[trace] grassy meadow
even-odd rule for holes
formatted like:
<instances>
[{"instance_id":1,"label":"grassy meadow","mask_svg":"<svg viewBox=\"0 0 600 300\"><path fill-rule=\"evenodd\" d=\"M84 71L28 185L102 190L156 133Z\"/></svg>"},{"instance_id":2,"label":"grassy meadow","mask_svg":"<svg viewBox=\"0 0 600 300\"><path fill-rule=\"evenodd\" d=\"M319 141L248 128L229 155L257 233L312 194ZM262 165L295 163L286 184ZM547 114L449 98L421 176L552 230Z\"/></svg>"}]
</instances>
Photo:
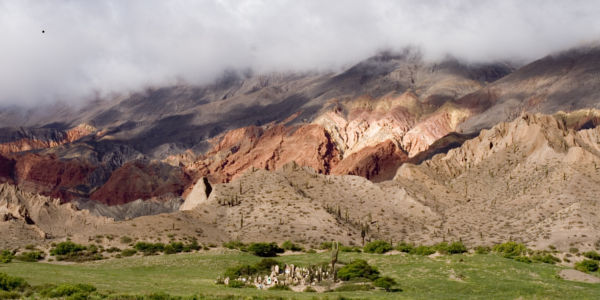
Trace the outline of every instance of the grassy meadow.
<instances>
[{"instance_id":1,"label":"grassy meadow","mask_svg":"<svg viewBox=\"0 0 600 300\"><path fill-rule=\"evenodd\" d=\"M559 278L557 274L563 267L540 263L524 263L491 254L472 254L448 255L431 258L423 256L401 254L389 255L358 253L340 253L340 262L347 262L359 258L366 260L384 275L394 277L403 291L390 293L380 290L353 292L301 293L286 291L263 291L252 288L235 289L215 284L215 279L228 268L244 263L255 263L262 259L250 254L233 250L214 249L210 251L172 255L139 256L82 263L29 263L16 261L6 264L0 264L0 272L24 278L32 285L68 283L85 283L94 285L102 292L117 294L145 294L161 292L182 296L201 295L222 296L226 295L291 298L298 299L336 299L340 298L361 299L565 299L600 299L600 285L568 281ZM313 264L329 260L329 253L304 253L280 256L277 260L298 265Z\"/></svg>"}]
</instances>

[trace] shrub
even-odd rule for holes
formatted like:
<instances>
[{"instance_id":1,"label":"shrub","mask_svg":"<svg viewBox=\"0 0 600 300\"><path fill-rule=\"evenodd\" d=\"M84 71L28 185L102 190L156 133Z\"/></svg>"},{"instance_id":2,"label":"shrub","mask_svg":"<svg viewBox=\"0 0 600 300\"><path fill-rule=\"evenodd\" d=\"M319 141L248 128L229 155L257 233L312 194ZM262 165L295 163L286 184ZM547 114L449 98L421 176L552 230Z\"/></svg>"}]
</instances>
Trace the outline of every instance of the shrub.
<instances>
[{"instance_id":1,"label":"shrub","mask_svg":"<svg viewBox=\"0 0 600 300\"><path fill-rule=\"evenodd\" d=\"M275 243L251 243L247 248L247 250L257 256L264 257L273 257L277 255L278 253L282 253L284 250L281 248Z\"/></svg>"},{"instance_id":2,"label":"shrub","mask_svg":"<svg viewBox=\"0 0 600 300\"><path fill-rule=\"evenodd\" d=\"M281 269L281 267L283 267L279 262L273 259L268 258L264 259L263 259L256 264L254 266L258 274L259 273L269 273L271 270L272 266L279 265Z\"/></svg>"},{"instance_id":3,"label":"shrub","mask_svg":"<svg viewBox=\"0 0 600 300\"><path fill-rule=\"evenodd\" d=\"M343 292L362 291L368 291L373 289L373 286L370 284L345 284L336 288L334 291L339 292Z\"/></svg>"},{"instance_id":4,"label":"shrub","mask_svg":"<svg viewBox=\"0 0 600 300\"><path fill-rule=\"evenodd\" d=\"M411 253L411 252L414 248L415 247L411 244L405 242L401 242L397 244L396 250L397 250L401 252L407 253Z\"/></svg>"},{"instance_id":5,"label":"shrub","mask_svg":"<svg viewBox=\"0 0 600 300\"><path fill-rule=\"evenodd\" d=\"M6 291L0 290L0 299L18 299L22 298L21 293L13 291Z\"/></svg>"},{"instance_id":6,"label":"shrub","mask_svg":"<svg viewBox=\"0 0 600 300\"><path fill-rule=\"evenodd\" d=\"M432 249L441 254L448 254L448 243L446 242L441 242L432 246L431 247Z\"/></svg>"},{"instance_id":7,"label":"shrub","mask_svg":"<svg viewBox=\"0 0 600 300\"><path fill-rule=\"evenodd\" d=\"M284 285L275 285L271 287L267 290L274 290L287 291L292 290L288 287L290 286Z\"/></svg>"},{"instance_id":8,"label":"shrub","mask_svg":"<svg viewBox=\"0 0 600 300\"><path fill-rule=\"evenodd\" d=\"M392 287L397 284L395 280L393 278L386 276L385 277L381 277L375 280L373 283L374 286L381 288L388 292L390 292Z\"/></svg>"},{"instance_id":9,"label":"shrub","mask_svg":"<svg viewBox=\"0 0 600 300\"><path fill-rule=\"evenodd\" d=\"M447 252L450 254L458 254L467 252L467 248L466 247L462 242L458 241L459 242L454 242L450 244L447 248Z\"/></svg>"},{"instance_id":10,"label":"shrub","mask_svg":"<svg viewBox=\"0 0 600 300\"><path fill-rule=\"evenodd\" d=\"M105 250L109 253L120 252L123 251L120 248L116 247L111 247Z\"/></svg>"},{"instance_id":11,"label":"shrub","mask_svg":"<svg viewBox=\"0 0 600 300\"><path fill-rule=\"evenodd\" d=\"M511 258L525 254L527 251L527 249L525 245L511 241L505 243L496 245L493 247L493 251L497 252L498 253L507 258Z\"/></svg>"},{"instance_id":12,"label":"shrub","mask_svg":"<svg viewBox=\"0 0 600 300\"><path fill-rule=\"evenodd\" d=\"M240 278L238 277L244 276L248 276L256 274L258 271L255 266L246 264L247 265L242 265L234 267L228 268L225 272L225 277L229 277L231 279Z\"/></svg>"},{"instance_id":13,"label":"shrub","mask_svg":"<svg viewBox=\"0 0 600 300\"><path fill-rule=\"evenodd\" d=\"M121 251L121 256L126 257L132 256L136 254L137 252L137 250L130 248L129 249L125 249Z\"/></svg>"},{"instance_id":14,"label":"shrub","mask_svg":"<svg viewBox=\"0 0 600 300\"><path fill-rule=\"evenodd\" d=\"M575 254L579 253L579 249L574 247L570 247L572 248L569 248L569 252L573 254Z\"/></svg>"},{"instance_id":15,"label":"shrub","mask_svg":"<svg viewBox=\"0 0 600 300\"><path fill-rule=\"evenodd\" d=\"M82 245L77 244L70 241L65 241L67 242L62 242L58 244L52 249L50 250L50 254L54 256L55 255L69 255L73 254L86 250L86 247Z\"/></svg>"},{"instance_id":16,"label":"shrub","mask_svg":"<svg viewBox=\"0 0 600 300\"><path fill-rule=\"evenodd\" d=\"M161 243L160 243L159 243L137 242L134 246L134 247L137 251L141 252L145 255L151 255L164 251L165 246Z\"/></svg>"},{"instance_id":17,"label":"shrub","mask_svg":"<svg viewBox=\"0 0 600 300\"><path fill-rule=\"evenodd\" d=\"M27 262L36 262L43 259L45 257L44 256L43 252L37 251L29 251L31 252L26 252L19 254L21 255L16 256L16 259Z\"/></svg>"},{"instance_id":18,"label":"shrub","mask_svg":"<svg viewBox=\"0 0 600 300\"><path fill-rule=\"evenodd\" d=\"M575 269L576 269L583 272L596 272L599 268L599 264L597 261L593 260L586 260L588 259L584 260L575 264Z\"/></svg>"},{"instance_id":19,"label":"shrub","mask_svg":"<svg viewBox=\"0 0 600 300\"><path fill-rule=\"evenodd\" d=\"M10 276L4 273L0 273L0 290L8 291L21 290L29 286L28 284L23 278Z\"/></svg>"},{"instance_id":20,"label":"shrub","mask_svg":"<svg viewBox=\"0 0 600 300\"><path fill-rule=\"evenodd\" d=\"M531 260L536 262L540 262L550 264L554 264L561 261L560 260L560 259L550 254L540 255L542 254L531 255Z\"/></svg>"},{"instance_id":21,"label":"shrub","mask_svg":"<svg viewBox=\"0 0 600 300\"><path fill-rule=\"evenodd\" d=\"M223 243L223 247L230 249L237 249L241 251L245 251L246 250L246 246L243 242L239 241L231 241Z\"/></svg>"},{"instance_id":22,"label":"shrub","mask_svg":"<svg viewBox=\"0 0 600 300\"><path fill-rule=\"evenodd\" d=\"M583 253L584 257L594 260L596 260L600 261L600 254L595 251L590 251Z\"/></svg>"},{"instance_id":23,"label":"shrub","mask_svg":"<svg viewBox=\"0 0 600 300\"><path fill-rule=\"evenodd\" d=\"M322 242L319 247L319 249L324 250L330 250L332 248L332 244L334 243L331 242Z\"/></svg>"},{"instance_id":24,"label":"shrub","mask_svg":"<svg viewBox=\"0 0 600 300\"><path fill-rule=\"evenodd\" d=\"M241 288L245 287L245 283L241 281L237 280L230 280L228 286L228 287L233 288Z\"/></svg>"},{"instance_id":25,"label":"shrub","mask_svg":"<svg viewBox=\"0 0 600 300\"><path fill-rule=\"evenodd\" d=\"M357 259L339 269L337 274L340 279L346 281L355 278L366 278L370 280L376 280L379 276L379 272L376 268L369 265L365 260Z\"/></svg>"},{"instance_id":26,"label":"shrub","mask_svg":"<svg viewBox=\"0 0 600 300\"><path fill-rule=\"evenodd\" d=\"M64 283L66 284L61 284L57 286L52 286L48 287L40 292L41 295L45 297L53 298L69 296L74 296L76 295L80 297L73 297L71 298L85 299L88 297L84 297L97 290L94 286L87 284L72 284Z\"/></svg>"},{"instance_id":27,"label":"shrub","mask_svg":"<svg viewBox=\"0 0 600 300\"><path fill-rule=\"evenodd\" d=\"M184 248L184 244L180 242L171 242L171 243L164 246L164 250L163 250L165 254L172 254L179 253L183 252Z\"/></svg>"},{"instance_id":28,"label":"shrub","mask_svg":"<svg viewBox=\"0 0 600 300\"><path fill-rule=\"evenodd\" d=\"M425 256L433 254L437 251L433 249L433 248L429 246L422 245L412 249L411 254L421 255Z\"/></svg>"},{"instance_id":29,"label":"shrub","mask_svg":"<svg viewBox=\"0 0 600 300\"><path fill-rule=\"evenodd\" d=\"M354 252L358 253L362 252L361 248L356 246L340 246L339 250L342 252Z\"/></svg>"},{"instance_id":30,"label":"shrub","mask_svg":"<svg viewBox=\"0 0 600 300\"><path fill-rule=\"evenodd\" d=\"M0 253L0 262L3 263L7 263L11 262L14 257L14 255L11 251L7 250L2 250Z\"/></svg>"},{"instance_id":31,"label":"shrub","mask_svg":"<svg viewBox=\"0 0 600 300\"><path fill-rule=\"evenodd\" d=\"M529 258L525 256L516 256L515 258L514 256L514 260L519 262L530 263L533 261Z\"/></svg>"},{"instance_id":32,"label":"shrub","mask_svg":"<svg viewBox=\"0 0 600 300\"><path fill-rule=\"evenodd\" d=\"M128 244L132 242L133 241L132 238L131 238L127 236L123 236L120 238L120 242L123 244Z\"/></svg>"},{"instance_id":33,"label":"shrub","mask_svg":"<svg viewBox=\"0 0 600 300\"><path fill-rule=\"evenodd\" d=\"M310 286L308 286L302 291L305 292L309 292L313 293L317 292L315 289Z\"/></svg>"},{"instance_id":34,"label":"shrub","mask_svg":"<svg viewBox=\"0 0 600 300\"><path fill-rule=\"evenodd\" d=\"M302 251L303 249L302 247L288 240L282 243L281 248L285 250L286 251Z\"/></svg>"},{"instance_id":35,"label":"shrub","mask_svg":"<svg viewBox=\"0 0 600 300\"><path fill-rule=\"evenodd\" d=\"M488 254L491 250L491 248L487 246L479 246L475 247L475 253L480 254Z\"/></svg>"},{"instance_id":36,"label":"shrub","mask_svg":"<svg viewBox=\"0 0 600 300\"><path fill-rule=\"evenodd\" d=\"M378 240L366 244L364 247L363 251L366 253L373 253L382 254L387 252L393 249L392 245L389 243L385 241Z\"/></svg>"}]
</instances>

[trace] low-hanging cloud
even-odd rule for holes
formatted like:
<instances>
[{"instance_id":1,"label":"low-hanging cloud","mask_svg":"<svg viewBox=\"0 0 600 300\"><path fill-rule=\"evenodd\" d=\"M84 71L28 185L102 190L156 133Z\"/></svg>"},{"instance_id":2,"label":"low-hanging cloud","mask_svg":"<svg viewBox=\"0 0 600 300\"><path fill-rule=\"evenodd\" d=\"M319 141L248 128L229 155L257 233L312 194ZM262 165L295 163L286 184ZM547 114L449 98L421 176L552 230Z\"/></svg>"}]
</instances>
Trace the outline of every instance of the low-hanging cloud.
<instances>
[{"instance_id":1,"label":"low-hanging cloud","mask_svg":"<svg viewBox=\"0 0 600 300\"><path fill-rule=\"evenodd\" d=\"M250 0L176 1L155 0L109 1L0 1L0 105L30 105L60 101L71 103L112 92L124 92L152 85L170 84L183 81L198 84L211 82L226 69L252 69L258 72L326 70L339 68L363 59L382 49L400 49L407 46L418 46L427 58L436 59L449 55L474 62L514 59L531 60L559 50L593 42L600 32L600 5L597 1L505 0L486 1L476 0L451 1L346 0L342 1Z\"/></svg>"}]
</instances>

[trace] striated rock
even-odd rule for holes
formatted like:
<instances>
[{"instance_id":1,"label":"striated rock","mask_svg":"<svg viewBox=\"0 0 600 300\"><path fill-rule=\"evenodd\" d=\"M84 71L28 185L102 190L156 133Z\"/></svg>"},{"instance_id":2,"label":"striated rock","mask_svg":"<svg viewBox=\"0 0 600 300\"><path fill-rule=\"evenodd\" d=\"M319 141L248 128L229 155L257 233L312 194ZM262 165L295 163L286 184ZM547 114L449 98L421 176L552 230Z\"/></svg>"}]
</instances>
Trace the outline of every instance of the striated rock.
<instances>
[{"instance_id":1,"label":"striated rock","mask_svg":"<svg viewBox=\"0 0 600 300\"><path fill-rule=\"evenodd\" d=\"M399 148L390 139L384 142L373 146L363 148L359 151L352 154L346 157L341 161L331 170L331 174L342 175L356 175L364 177L373 181L380 181L392 179L398 167L408 159L407 154Z\"/></svg>"},{"instance_id":2,"label":"striated rock","mask_svg":"<svg viewBox=\"0 0 600 300\"><path fill-rule=\"evenodd\" d=\"M96 131L95 127L85 124L82 124L65 131L49 129L27 130L21 129L20 131L12 132L3 132L2 136L0 139L0 154L3 154L15 152L20 152L38 149L50 148L73 142Z\"/></svg>"},{"instance_id":3,"label":"striated rock","mask_svg":"<svg viewBox=\"0 0 600 300\"><path fill-rule=\"evenodd\" d=\"M98 189L90 195L90 199L109 205L114 205L127 203L139 199L147 199L157 197L176 197L182 194L185 188L190 182L190 178L181 168L175 167L160 162L140 160L127 163L112 173L108 181Z\"/></svg>"}]
</instances>

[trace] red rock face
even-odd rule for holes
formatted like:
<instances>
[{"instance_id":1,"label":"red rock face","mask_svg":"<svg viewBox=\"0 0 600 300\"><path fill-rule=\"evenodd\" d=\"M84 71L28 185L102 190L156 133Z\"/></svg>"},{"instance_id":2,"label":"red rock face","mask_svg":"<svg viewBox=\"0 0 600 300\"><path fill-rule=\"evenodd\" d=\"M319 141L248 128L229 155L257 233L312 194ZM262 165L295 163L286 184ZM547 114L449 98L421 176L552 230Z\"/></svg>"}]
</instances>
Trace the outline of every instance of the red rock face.
<instances>
[{"instance_id":1,"label":"red rock face","mask_svg":"<svg viewBox=\"0 0 600 300\"><path fill-rule=\"evenodd\" d=\"M348 174L361 176L374 181L380 181L392 179L398 167L403 163L407 161L408 157L406 153L399 148L390 140L384 142L370 147L366 147L354 153L340 161L331 171L332 174L341 175Z\"/></svg>"},{"instance_id":2,"label":"red rock face","mask_svg":"<svg viewBox=\"0 0 600 300\"><path fill-rule=\"evenodd\" d=\"M294 161L300 165L311 167L321 173L329 173L331 167L339 161L339 154L328 133L321 126L313 124L292 126L288 127L278 124L265 129L253 126L238 129L228 132L214 149L210 151L199 160L187 167L198 176L208 176L212 182L227 182L251 167L272 170L279 168L285 164Z\"/></svg>"},{"instance_id":3,"label":"red rock face","mask_svg":"<svg viewBox=\"0 0 600 300\"><path fill-rule=\"evenodd\" d=\"M66 161L60 160L53 155L41 155L29 153L24 155L16 157L16 162L14 168L14 177L17 184L34 192L53 197L58 197L65 201L70 200L77 196L76 186L85 183L87 177L95 168L95 167L83 161L75 159Z\"/></svg>"},{"instance_id":4,"label":"red rock face","mask_svg":"<svg viewBox=\"0 0 600 300\"><path fill-rule=\"evenodd\" d=\"M112 173L108 181L92 194L90 198L105 204L110 205L124 204L139 199L147 199L155 197L168 196L178 196L182 194L186 186L192 183L188 175L184 173L182 169L155 162L148 163L136 161L128 163L124 165Z\"/></svg>"},{"instance_id":5,"label":"red rock face","mask_svg":"<svg viewBox=\"0 0 600 300\"><path fill-rule=\"evenodd\" d=\"M1 155L0 156L0 183L6 183L4 182L12 183L14 182L13 177L15 162L14 160Z\"/></svg>"}]
</instances>

